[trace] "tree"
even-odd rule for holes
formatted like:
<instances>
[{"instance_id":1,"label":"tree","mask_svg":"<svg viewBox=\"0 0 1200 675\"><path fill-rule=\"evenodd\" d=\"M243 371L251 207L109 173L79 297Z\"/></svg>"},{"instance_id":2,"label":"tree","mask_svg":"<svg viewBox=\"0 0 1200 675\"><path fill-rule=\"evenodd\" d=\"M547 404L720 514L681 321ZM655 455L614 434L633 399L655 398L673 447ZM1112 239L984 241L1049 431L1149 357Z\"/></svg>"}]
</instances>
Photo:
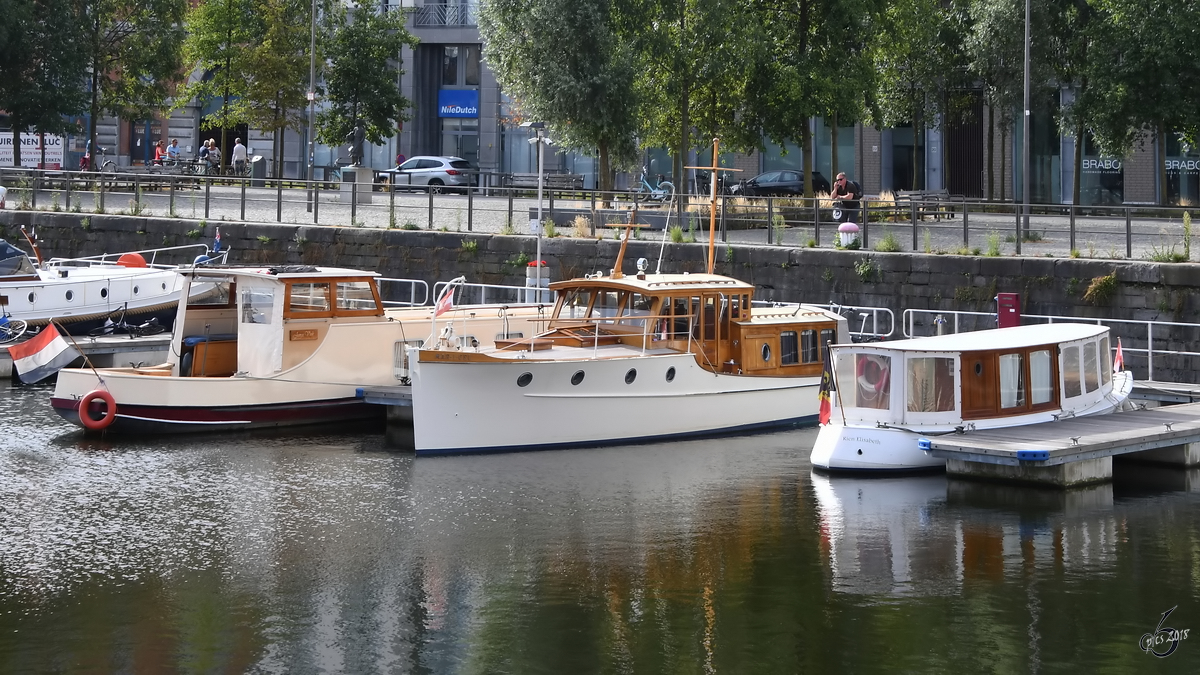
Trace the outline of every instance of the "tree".
<instances>
[{"instance_id":1,"label":"tree","mask_svg":"<svg viewBox=\"0 0 1200 675\"><path fill-rule=\"evenodd\" d=\"M83 34L76 46L86 56L90 78L90 123L88 133L89 145L94 144L98 117L103 113L127 120L145 119L162 108L182 74L181 49L185 36L184 21L188 0L82 0L85 4L85 25Z\"/></svg>"},{"instance_id":2,"label":"tree","mask_svg":"<svg viewBox=\"0 0 1200 675\"><path fill-rule=\"evenodd\" d=\"M22 166L20 135L23 131L31 129L38 133L66 133L71 125L64 116L81 113L86 105L86 93L83 86L86 65L83 52L76 45L83 21L83 3L78 0L0 0L0 16L4 16L4 28L0 28L0 108L8 112L13 134L14 165Z\"/></svg>"},{"instance_id":3,"label":"tree","mask_svg":"<svg viewBox=\"0 0 1200 675\"><path fill-rule=\"evenodd\" d=\"M307 118L304 113L308 83L311 3L306 0L258 0L257 10L265 26L264 36L260 43L252 49L251 60L253 64L245 90L244 106L248 123L274 136L275 157L273 163L276 177L282 177L283 151L282 133L286 129L301 130Z\"/></svg>"},{"instance_id":4,"label":"tree","mask_svg":"<svg viewBox=\"0 0 1200 675\"><path fill-rule=\"evenodd\" d=\"M379 144L395 134L397 125L410 118L406 112L411 103L399 92L398 77L404 73L398 63L403 46L415 47L417 40L404 29L405 18L403 12L395 11L378 13L372 8L356 4L351 12L338 4L331 14L333 32L325 53L331 55L325 70L328 106L317 116L317 137L320 142L336 147L361 123L366 140L373 144Z\"/></svg>"},{"instance_id":5,"label":"tree","mask_svg":"<svg viewBox=\"0 0 1200 675\"><path fill-rule=\"evenodd\" d=\"M970 71L982 85L985 100L989 110L987 137L987 199L993 199L995 182L994 169L995 130L998 125L1001 130L1001 176L1000 199L1005 200L1004 177L1006 173L1006 152L1008 135L1013 123L1013 113L1021 103L1023 87L1024 53L1024 26L1023 3L1019 0L972 0L968 9L971 25L964 43Z\"/></svg>"},{"instance_id":6,"label":"tree","mask_svg":"<svg viewBox=\"0 0 1200 675\"><path fill-rule=\"evenodd\" d=\"M184 45L184 57L202 76L185 87L177 98L177 106L196 97L202 104L211 98L221 98L221 108L203 119L203 127L221 130L221 148L227 148L228 128L249 122L250 116L246 96L255 71L258 66L259 46L263 44L267 26L257 0L209 0L194 7L187 15L188 36ZM221 161L222 169L228 159L222 153Z\"/></svg>"},{"instance_id":7,"label":"tree","mask_svg":"<svg viewBox=\"0 0 1200 675\"><path fill-rule=\"evenodd\" d=\"M557 142L563 147L598 156L601 191L612 191L612 164L628 165L636 160L637 102L632 90L636 72L634 53L616 34L613 24L614 9L612 0L490 0L482 6L478 24L485 43L484 55L504 91L515 99L525 117L547 123Z\"/></svg>"},{"instance_id":8,"label":"tree","mask_svg":"<svg viewBox=\"0 0 1200 675\"><path fill-rule=\"evenodd\" d=\"M1123 157L1146 133L1158 147L1158 203L1166 204L1165 138L1168 133L1179 133L1194 140L1200 127L1200 75L1195 64L1200 61L1200 35L1195 28L1200 22L1200 9L1197 4L1164 0L1095 0L1094 5L1100 14L1090 25L1094 37L1091 41L1086 72L1089 85L1086 96L1079 104L1081 115L1090 122L1095 141L1101 153Z\"/></svg>"}]
</instances>

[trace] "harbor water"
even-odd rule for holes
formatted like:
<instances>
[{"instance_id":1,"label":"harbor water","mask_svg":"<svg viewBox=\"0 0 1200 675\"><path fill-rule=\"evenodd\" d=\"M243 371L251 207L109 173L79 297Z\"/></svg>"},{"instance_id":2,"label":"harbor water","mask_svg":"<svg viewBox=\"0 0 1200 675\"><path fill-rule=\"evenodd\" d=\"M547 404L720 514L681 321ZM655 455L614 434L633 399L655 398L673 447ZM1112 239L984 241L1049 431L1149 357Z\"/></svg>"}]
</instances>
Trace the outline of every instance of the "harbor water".
<instances>
[{"instance_id":1,"label":"harbor water","mask_svg":"<svg viewBox=\"0 0 1200 675\"><path fill-rule=\"evenodd\" d=\"M1200 673L1200 472L1121 465L1112 484L1065 492L949 480L943 475L880 479L813 474L807 456L817 433L810 429L744 437L583 450L419 459L390 445L381 429L142 439L90 439L51 413L48 387L0 384L0 673L202 672L244 673Z\"/></svg>"}]
</instances>

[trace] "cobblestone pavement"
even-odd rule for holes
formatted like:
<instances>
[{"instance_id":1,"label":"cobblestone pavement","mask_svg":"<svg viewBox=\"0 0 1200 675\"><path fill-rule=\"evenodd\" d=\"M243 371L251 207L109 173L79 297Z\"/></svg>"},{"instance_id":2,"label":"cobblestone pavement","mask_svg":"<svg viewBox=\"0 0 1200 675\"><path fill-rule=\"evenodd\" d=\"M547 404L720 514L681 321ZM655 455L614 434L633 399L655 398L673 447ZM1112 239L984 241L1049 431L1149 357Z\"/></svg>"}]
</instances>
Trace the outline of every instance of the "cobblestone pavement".
<instances>
[{"instance_id":1,"label":"cobblestone pavement","mask_svg":"<svg viewBox=\"0 0 1200 675\"><path fill-rule=\"evenodd\" d=\"M450 194L430 195L424 193L372 192L370 202L351 207L349 195L336 190L320 190L315 211L310 210L305 190L283 190L215 185L174 191L142 191L141 215L170 216L220 222L277 222L328 226L418 229L487 233L529 233L529 212L537 206L536 198ZM1073 245L1071 238L1071 219L1067 214L1031 216L1028 231L1033 234L1021 244L1022 256L1066 257L1074 251L1083 258L1182 259L1186 245L1181 218L1125 218L1118 209L1111 217L1076 217ZM915 232L911 222L872 222L866 230L866 248L925 252L1015 255L1016 218L1013 214L969 213L965 235L962 215L919 220ZM721 242L832 247L836 239L837 223L824 221L816 233L810 219L767 230L764 216L756 229L731 229L718 237ZM95 212L101 197L97 191L74 191L68 208L65 193L42 191L37 194L36 208ZM111 213L135 211L133 190L124 188L103 194L104 212ZM554 209L591 209L591 201L555 200ZM707 241L707 218L695 216L695 241ZM559 226L556 233L567 236L590 231L590 227ZM7 208L16 208L20 200L10 188ZM659 231L642 231L638 236L643 239L663 236ZM627 202L613 205L624 210L633 206ZM550 201L543 201L544 213L549 214ZM614 236L610 230L601 229L600 236Z\"/></svg>"}]
</instances>

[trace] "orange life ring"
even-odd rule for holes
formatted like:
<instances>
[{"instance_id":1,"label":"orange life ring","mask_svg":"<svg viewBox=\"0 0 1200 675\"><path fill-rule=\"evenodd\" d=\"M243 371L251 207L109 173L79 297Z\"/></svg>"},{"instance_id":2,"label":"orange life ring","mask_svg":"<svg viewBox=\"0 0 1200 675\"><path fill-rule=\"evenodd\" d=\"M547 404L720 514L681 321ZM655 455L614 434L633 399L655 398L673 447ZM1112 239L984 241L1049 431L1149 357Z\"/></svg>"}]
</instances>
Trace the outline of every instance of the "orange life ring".
<instances>
[{"instance_id":1,"label":"orange life ring","mask_svg":"<svg viewBox=\"0 0 1200 675\"><path fill-rule=\"evenodd\" d=\"M112 424L116 415L116 405L114 397L107 390L97 389L89 392L80 399L79 410L79 417L82 424L85 428L95 431L103 430ZM92 401L97 399L104 401L106 405L106 411L104 416L98 419L93 418L89 413L88 409Z\"/></svg>"}]
</instances>

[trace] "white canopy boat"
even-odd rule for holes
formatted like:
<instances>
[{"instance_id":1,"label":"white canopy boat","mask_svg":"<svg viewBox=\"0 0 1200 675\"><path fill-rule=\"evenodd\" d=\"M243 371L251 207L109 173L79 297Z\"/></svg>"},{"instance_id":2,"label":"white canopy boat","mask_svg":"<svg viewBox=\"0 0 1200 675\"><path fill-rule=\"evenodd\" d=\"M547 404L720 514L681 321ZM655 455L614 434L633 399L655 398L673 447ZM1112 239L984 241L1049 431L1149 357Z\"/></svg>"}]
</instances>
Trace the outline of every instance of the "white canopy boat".
<instances>
[{"instance_id":1,"label":"white canopy boat","mask_svg":"<svg viewBox=\"0 0 1200 675\"><path fill-rule=\"evenodd\" d=\"M121 313L126 323L141 323L155 317L168 328L175 313L182 285L177 266L155 263L156 256L190 252L188 259L209 260L209 249L202 244L79 258L54 258L42 260L40 251L34 245L35 260L8 242L0 239L0 314L15 322L23 322L31 328L43 326L52 320L65 332L78 335L105 324L114 314ZM196 288L195 293L208 290Z\"/></svg>"},{"instance_id":2,"label":"white canopy boat","mask_svg":"<svg viewBox=\"0 0 1200 675\"><path fill-rule=\"evenodd\" d=\"M848 471L881 471L937 469L945 462L917 448L920 436L1019 426L1078 416L1105 414L1118 410L1132 392L1133 380L1130 371L1113 372L1108 327L1091 324L1051 323L878 343L833 345L834 403L829 423L821 429L811 454L812 465L818 469Z\"/></svg>"},{"instance_id":3,"label":"white canopy boat","mask_svg":"<svg viewBox=\"0 0 1200 675\"><path fill-rule=\"evenodd\" d=\"M273 267L204 267L181 271L185 295L193 285L206 284L217 289L179 306L168 362L152 367L63 369L59 374L51 405L64 418L92 430L106 429L118 433L168 433L230 430L350 421L383 416L383 407L366 404L358 394L360 387L408 384L405 346L422 344L432 335L434 308L430 306L384 310L374 272L305 266ZM464 345L492 338L509 339L534 334L541 309L534 304L511 307L496 304L450 308L441 316L442 326L453 326ZM451 331L445 331L441 341L451 343Z\"/></svg>"}]
</instances>

